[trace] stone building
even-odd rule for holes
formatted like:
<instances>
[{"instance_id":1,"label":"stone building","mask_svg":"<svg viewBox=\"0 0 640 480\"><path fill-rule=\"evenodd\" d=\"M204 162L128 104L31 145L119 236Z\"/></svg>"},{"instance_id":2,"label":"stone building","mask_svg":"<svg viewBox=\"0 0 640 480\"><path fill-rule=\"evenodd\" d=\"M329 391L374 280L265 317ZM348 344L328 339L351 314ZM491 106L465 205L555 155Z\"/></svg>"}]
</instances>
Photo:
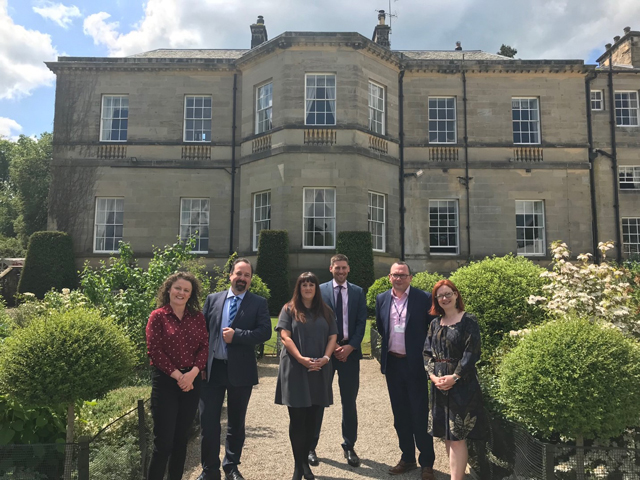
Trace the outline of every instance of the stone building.
<instances>
[{"instance_id":1,"label":"stone building","mask_svg":"<svg viewBox=\"0 0 640 480\"><path fill-rule=\"evenodd\" d=\"M578 60L518 60L476 50L391 50L388 29L382 11L371 40L357 33L287 32L269 40L262 16L251 28L251 50L157 50L123 58L61 57L47 66L57 75L53 174L49 218L49 228L71 232L79 261L101 259L116 251L119 239L130 243L139 257L150 257L152 245L161 246L198 231L197 253L217 264L232 251L254 257L261 228L289 230L291 274L306 270L325 271L340 230L371 230L377 274L386 273L391 262L404 257L414 269L446 272L471 259L514 252L548 264L550 241L562 238L574 252L592 252L597 241L615 239L619 256L640 250L640 129L638 123L638 92L640 88L640 32L626 30L593 66Z\"/></svg>"}]
</instances>

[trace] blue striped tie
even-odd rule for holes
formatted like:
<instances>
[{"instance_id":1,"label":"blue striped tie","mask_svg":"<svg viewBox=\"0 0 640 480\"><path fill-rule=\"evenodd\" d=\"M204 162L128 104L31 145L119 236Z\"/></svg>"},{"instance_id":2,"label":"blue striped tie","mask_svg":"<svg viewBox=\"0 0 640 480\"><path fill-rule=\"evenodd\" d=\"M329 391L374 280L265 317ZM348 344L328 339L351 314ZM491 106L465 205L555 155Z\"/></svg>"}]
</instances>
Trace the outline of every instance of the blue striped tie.
<instances>
[{"instance_id":1,"label":"blue striped tie","mask_svg":"<svg viewBox=\"0 0 640 480\"><path fill-rule=\"evenodd\" d=\"M234 320L237 313L237 296L233 296L230 301L229 314L228 322L228 326L230 326L233 321Z\"/></svg>"}]
</instances>

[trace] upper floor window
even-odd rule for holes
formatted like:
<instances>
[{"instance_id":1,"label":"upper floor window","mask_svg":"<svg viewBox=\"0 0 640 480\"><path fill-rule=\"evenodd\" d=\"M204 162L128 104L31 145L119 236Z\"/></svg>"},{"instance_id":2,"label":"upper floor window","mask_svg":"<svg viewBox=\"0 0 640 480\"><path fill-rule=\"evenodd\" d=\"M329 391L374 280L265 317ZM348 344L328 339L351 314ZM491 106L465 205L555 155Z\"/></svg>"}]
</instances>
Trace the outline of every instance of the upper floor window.
<instances>
[{"instance_id":1,"label":"upper floor window","mask_svg":"<svg viewBox=\"0 0 640 480\"><path fill-rule=\"evenodd\" d=\"M623 254L636 254L640 253L640 218L622 218Z\"/></svg>"},{"instance_id":2,"label":"upper floor window","mask_svg":"<svg viewBox=\"0 0 640 480\"><path fill-rule=\"evenodd\" d=\"M640 189L640 166L623 166L619 168L619 185L620 189Z\"/></svg>"},{"instance_id":3,"label":"upper floor window","mask_svg":"<svg viewBox=\"0 0 640 480\"><path fill-rule=\"evenodd\" d=\"M546 243L545 238L544 207L544 202L541 200L516 200L516 217L517 255L544 255Z\"/></svg>"},{"instance_id":4,"label":"upper floor window","mask_svg":"<svg viewBox=\"0 0 640 480\"><path fill-rule=\"evenodd\" d=\"M429 115L429 143L457 143L456 132L456 103L454 97L430 97L428 101Z\"/></svg>"},{"instance_id":5,"label":"upper floor window","mask_svg":"<svg viewBox=\"0 0 640 480\"><path fill-rule=\"evenodd\" d=\"M212 101L211 96L185 96L184 123L184 142L211 142Z\"/></svg>"},{"instance_id":6,"label":"upper floor window","mask_svg":"<svg viewBox=\"0 0 640 480\"><path fill-rule=\"evenodd\" d=\"M305 104L305 125L336 125L336 120L335 114L336 110L336 76L333 74L306 74Z\"/></svg>"},{"instance_id":7,"label":"upper floor window","mask_svg":"<svg viewBox=\"0 0 640 480\"><path fill-rule=\"evenodd\" d=\"M634 91L629 91L627 92L615 92L614 96L615 104L616 126L638 126L638 92Z\"/></svg>"},{"instance_id":8,"label":"upper floor window","mask_svg":"<svg viewBox=\"0 0 640 480\"><path fill-rule=\"evenodd\" d=\"M263 133L272 129L272 94L273 84L271 83L270 83L257 87L256 104L256 129L255 133L258 134Z\"/></svg>"},{"instance_id":9,"label":"upper floor window","mask_svg":"<svg viewBox=\"0 0 640 480\"><path fill-rule=\"evenodd\" d=\"M597 111L604 110L603 91L601 90L590 90L591 107L592 111Z\"/></svg>"},{"instance_id":10,"label":"upper floor window","mask_svg":"<svg viewBox=\"0 0 640 480\"><path fill-rule=\"evenodd\" d=\"M253 250L257 252L259 244L259 236L261 231L270 229L271 212L270 191L258 193L254 194L254 211L253 246Z\"/></svg>"},{"instance_id":11,"label":"upper floor window","mask_svg":"<svg viewBox=\"0 0 640 480\"><path fill-rule=\"evenodd\" d=\"M190 237L195 237L195 244L192 251L196 253L208 253L209 233L209 218L210 206L209 199L203 198L181 198L180 235L181 241L185 241Z\"/></svg>"},{"instance_id":12,"label":"upper floor window","mask_svg":"<svg viewBox=\"0 0 640 480\"><path fill-rule=\"evenodd\" d=\"M433 254L458 254L459 239L458 200L429 200L429 251Z\"/></svg>"},{"instance_id":13,"label":"upper floor window","mask_svg":"<svg viewBox=\"0 0 640 480\"><path fill-rule=\"evenodd\" d=\"M385 88L372 82L369 82L369 129L373 132L381 135L385 135Z\"/></svg>"},{"instance_id":14,"label":"upper floor window","mask_svg":"<svg viewBox=\"0 0 640 480\"><path fill-rule=\"evenodd\" d=\"M103 95L102 100L101 127L100 141L105 141L122 142L127 141L128 119L128 108L129 110L128 96L124 95Z\"/></svg>"},{"instance_id":15,"label":"upper floor window","mask_svg":"<svg viewBox=\"0 0 640 480\"><path fill-rule=\"evenodd\" d=\"M385 195L373 192L369 192L368 221L369 230L372 236L373 251L385 252Z\"/></svg>"},{"instance_id":16,"label":"upper floor window","mask_svg":"<svg viewBox=\"0 0 640 480\"><path fill-rule=\"evenodd\" d=\"M308 248L335 248L336 226L335 222L336 218L336 193L334 188L304 188L304 194L303 217L303 247Z\"/></svg>"},{"instance_id":17,"label":"upper floor window","mask_svg":"<svg viewBox=\"0 0 640 480\"><path fill-rule=\"evenodd\" d=\"M512 98L513 143L518 144L540 144L540 131L539 102L537 98Z\"/></svg>"},{"instance_id":18,"label":"upper floor window","mask_svg":"<svg viewBox=\"0 0 640 480\"><path fill-rule=\"evenodd\" d=\"M113 253L118 251L120 242L123 238L123 216L124 198L110 198L96 197L94 232L94 252L99 253Z\"/></svg>"}]
</instances>

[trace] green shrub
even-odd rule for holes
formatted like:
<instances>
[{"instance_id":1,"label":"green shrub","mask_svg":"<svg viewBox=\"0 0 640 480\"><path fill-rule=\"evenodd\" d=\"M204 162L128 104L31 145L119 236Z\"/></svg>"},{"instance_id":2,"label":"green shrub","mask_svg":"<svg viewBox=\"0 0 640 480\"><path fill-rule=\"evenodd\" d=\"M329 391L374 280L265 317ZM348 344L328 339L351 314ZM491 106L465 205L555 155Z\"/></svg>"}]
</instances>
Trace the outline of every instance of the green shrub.
<instances>
[{"instance_id":1,"label":"green shrub","mask_svg":"<svg viewBox=\"0 0 640 480\"><path fill-rule=\"evenodd\" d=\"M43 232L36 232L30 237L27 252L18 287L18 292L23 294L27 292L35 294L37 298L43 298L46 292L52 289L73 288L77 287L77 278L73 248L70 236L63 232L45 231Z\"/></svg>"},{"instance_id":2,"label":"green shrub","mask_svg":"<svg viewBox=\"0 0 640 480\"><path fill-rule=\"evenodd\" d=\"M90 451L90 464L89 468L92 480L138 480L143 478L141 467L141 454L137 436L129 435L122 437L119 443L115 444L99 442L92 444Z\"/></svg>"},{"instance_id":3,"label":"green shrub","mask_svg":"<svg viewBox=\"0 0 640 480\"><path fill-rule=\"evenodd\" d=\"M361 287L366 293L375 281L372 239L370 231L343 231L338 233L336 247L336 253L340 253L346 255L349 259L350 272L349 275L349 281Z\"/></svg>"},{"instance_id":4,"label":"green shrub","mask_svg":"<svg viewBox=\"0 0 640 480\"><path fill-rule=\"evenodd\" d=\"M570 319L551 322L534 329L523 337L515 348L505 355L499 369L499 396L506 406L506 414L545 436L555 433L579 441L597 437L608 438L621 434L626 427L638 425L639 418L638 407L640 396L640 345L610 326L583 319Z\"/></svg>"},{"instance_id":5,"label":"green shrub","mask_svg":"<svg viewBox=\"0 0 640 480\"><path fill-rule=\"evenodd\" d=\"M0 298L0 342L5 338L11 335L11 333L15 327L15 323L11 317L8 313L6 309L6 305L4 299Z\"/></svg>"},{"instance_id":6,"label":"green shrub","mask_svg":"<svg viewBox=\"0 0 640 480\"><path fill-rule=\"evenodd\" d=\"M52 407L37 407L24 405L8 395L0 395L0 445L15 444L50 444L64 441L65 435L65 406Z\"/></svg>"},{"instance_id":7,"label":"green shrub","mask_svg":"<svg viewBox=\"0 0 640 480\"><path fill-rule=\"evenodd\" d=\"M0 234L0 258L21 258L25 256L25 251L20 240L14 237L6 237Z\"/></svg>"},{"instance_id":8,"label":"green shrub","mask_svg":"<svg viewBox=\"0 0 640 480\"><path fill-rule=\"evenodd\" d=\"M436 283L441 280L446 278L437 272L432 273L424 271L426 272L419 272L414 275L411 283L411 287L420 289L428 293L431 293Z\"/></svg>"},{"instance_id":9,"label":"green shrub","mask_svg":"<svg viewBox=\"0 0 640 480\"><path fill-rule=\"evenodd\" d=\"M513 330L519 330L530 325L538 325L546 319L544 309L528 303L529 295L540 295L545 281L540 275L545 270L523 257L508 255L503 257L489 257L462 267L451 274L450 279L459 289L463 298L466 310L475 314L478 318L482 337L482 359L489 359L505 334Z\"/></svg>"},{"instance_id":10,"label":"green shrub","mask_svg":"<svg viewBox=\"0 0 640 480\"><path fill-rule=\"evenodd\" d=\"M291 294L289 283L289 247L288 232L285 230L264 230L260 231L256 270L256 274L265 282L270 291L270 297L268 301L271 316L277 316L285 303L289 301Z\"/></svg>"}]
</instances>

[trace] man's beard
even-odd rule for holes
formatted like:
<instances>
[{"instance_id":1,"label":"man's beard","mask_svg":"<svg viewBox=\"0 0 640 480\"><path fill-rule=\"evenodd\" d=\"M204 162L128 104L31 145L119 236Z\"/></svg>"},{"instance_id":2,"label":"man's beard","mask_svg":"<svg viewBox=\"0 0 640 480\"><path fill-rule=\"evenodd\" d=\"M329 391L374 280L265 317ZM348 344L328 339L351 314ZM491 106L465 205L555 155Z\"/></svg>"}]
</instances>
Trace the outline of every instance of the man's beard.
<instances>
[{"instance_id":1,"label":"man's beard","mask_svg":"<svg viewBox=\"0 0 640 480\"><path fill-rule=\"evenodd\" d=\"M237 290L241 292L245 290L246 289L247 283L243 281L236 281L235 285L236 289Z\"/></svg>"}]
</instances>

